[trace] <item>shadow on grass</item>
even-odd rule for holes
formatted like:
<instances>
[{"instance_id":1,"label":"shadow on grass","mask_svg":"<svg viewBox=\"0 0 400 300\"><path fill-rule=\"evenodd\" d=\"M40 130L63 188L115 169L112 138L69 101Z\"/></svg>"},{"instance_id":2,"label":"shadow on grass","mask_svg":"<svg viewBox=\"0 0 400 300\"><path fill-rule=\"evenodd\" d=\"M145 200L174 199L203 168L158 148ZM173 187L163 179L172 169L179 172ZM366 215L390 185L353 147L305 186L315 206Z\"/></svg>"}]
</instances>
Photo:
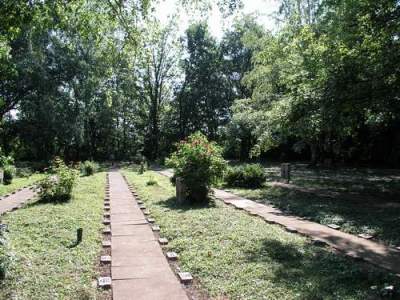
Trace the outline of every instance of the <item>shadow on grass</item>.
<instances>
[{"instance_id":1,"label":"shadow on grass","mask_svg":"<svg viewBox=\"0 0 400 300\"><path fill-rule=\"evenodd\" d=\"M208 201L200 202L189 201L184 203L178 203L176 197L171 197L166 200L162 200L155 203L155 204L168 209L182 211L182 212L190 210L199 209L215 208L216 206L215 199L214 199L210 197Z\"/></svg>"},{"instance_id":2,"label":"shadow on grass","mask_svg":"<svg viewBox=\"0 0 400 300\"><path fill-rule=\"evenodd\" d=\"M335 198L297 191L279 187L268 187L260 190L259 194L255 197L250 197L261 203L271 204L275 205L284 212L290 214L308 218L313 221L324 224L335 223L342 226L343 230L356 234L365 232L374 234L379 239L396 245L400 243L400 236L397 229L400 227L400 206L383 206L372 205L368 202L364 203L339 196Z\"/></svg>"},{"instance_id":3,"label":"shadow on grass","mask_svg":"<svg viewBox=\"0 0 400 300\"><path fill-rule=\"evenodd\" d=\"M382 271L368 268L349 259L335 255L336 254L315 247L299 248L295 244L287 243L278 240L264 239L259 247L255 247L244 254L248 262L272 266L264 274L265 279L276 283L294 291L301 295L301 299L340 299L345 298L366 292L369 294L367 299L380 299L378 294L370 291L370 286L375 285L382 286L388 282L399 284L399 280Z\"/></svg>"},{"instance_id":4,"label":"shadow on grass","mask_svg":"<svg viewBox=\"0 0 400 300\"><path fill-rule=\"evenodd\" d=\"M50 204L55 205L64 205L70 203L72 199L71 197L66 198L56 199L42 198L38 197L38 198L36 201L30 202L26 204L26 207L34 207L40 205Z\"/></svg>"}]
</instances>

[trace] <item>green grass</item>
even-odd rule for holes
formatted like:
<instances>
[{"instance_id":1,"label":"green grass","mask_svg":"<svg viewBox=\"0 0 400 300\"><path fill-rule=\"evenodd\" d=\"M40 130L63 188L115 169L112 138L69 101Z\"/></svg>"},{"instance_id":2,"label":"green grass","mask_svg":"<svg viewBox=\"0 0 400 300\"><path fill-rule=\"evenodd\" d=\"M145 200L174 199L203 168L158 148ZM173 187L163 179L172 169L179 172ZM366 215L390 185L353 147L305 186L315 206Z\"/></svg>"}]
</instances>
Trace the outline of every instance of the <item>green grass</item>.
<instances>
[{"instance_id":1,"label":"green grass","mask_svg":"<svg viewBox=\"0 0 400 300\"><path fill-rule=\"evenodd\" d=\"M6 185L0 184L0 196L2 196L13 192L25 186L30 185L36 182L41 179L46 175L43 174L34 174L28 177L17 178L13 178L12 183L8 185Z\"/></svg>"},{"instance_id":2,"label":"green grass","mask_svg":"<svg viewBox=\"0 0 400 300\"><path fill-rule=\"evenodd\" d=\"M287 213L303 217L322 224L335 224L340 225L342 231L354 234L366 233L374 235L380 240L390 245L400 246L400 235L398 229L400 225L400 202L398 196L400 192L400 175L398 171L392 170L369 170L347 169L339 171L306 169L300 167L295 169L292 175L291 186L275 186L271 182L279 179L277 168L266 168L269 179L265 186L257 189L229 188L231 192L262 203L274 205Z\"/></svg>"},{"instance_id":3,"label":"green grass","mask_svg":"<svg viewBox=\"0 0 400 300\"><path fill-rule=\"evenodd\" d=\"M174 187L170 184L169 179L151 171L141 175L125 170L128 180L132 182L161 229L161 235L169 239L168 249L179 253L179 264L182 270L191 272L198 283L198 287L212 297L224 296L230 299L363 299L372 293L370 287L376 285L381 289L385 283L398 283L398 280L384 272L312 245L305 237L287 232L277 225L270 225L259 219L225 205L219 201L209 206L177 206L174 197ZM154 185L146 185L151 177L158 182Z\"/></svg>"},{"instance_id":4,"label":"green grass","mask_svg":"<svg viewBox=\"0 0 400 300\"><path fill-rule=\"evenodd\" d=\"M97 289L93 286L93 282L97 276L97 258L101 249L102 208L104 192L105 173L99 173L93 176L79 178L73 191L73 197L69 202L61 204L46 204L38 202L34 202L21 209L4 216L1 222L9 224L9 239L13 260L6 279L1 285L0 294L0 299L40 299L95 299ZM83 228L83 242L73 248L76 237L76 230L79 226Z\"/></svg>"}]
</instances>

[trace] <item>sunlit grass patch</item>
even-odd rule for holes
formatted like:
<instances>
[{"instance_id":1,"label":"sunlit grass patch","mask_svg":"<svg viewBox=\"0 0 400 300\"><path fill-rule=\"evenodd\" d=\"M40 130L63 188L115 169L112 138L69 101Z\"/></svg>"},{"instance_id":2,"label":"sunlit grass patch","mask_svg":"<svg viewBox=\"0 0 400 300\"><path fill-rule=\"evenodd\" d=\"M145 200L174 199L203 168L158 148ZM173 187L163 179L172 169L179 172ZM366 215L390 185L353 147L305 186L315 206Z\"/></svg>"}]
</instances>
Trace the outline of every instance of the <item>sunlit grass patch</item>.
<instances>
[{"instance_id":1,"label":"sunlit grass patch","mask_svg":"<svg viewBox=\"0 0 400 300\"><path fill-rule=\"evenodd\" d=\"M28 177L24 177L18 178L20 177L14 177L11 184L7 185L0 184L0 196L2 196L8 194L28 185L30 185L38 181L43 178L44 178L45 175L36 173Z\"/></svg>"},{"instance_id":2,"label":"sunlit grass patch","mask_svg":"<svg viewBox=\"0 0 400 300\"><path fill-rule=\"evenodd\" d=\"M68 202L60 204L34 202L24 208L6 215L1 221L9 225L9 239L13 260L6 279L2 284L0 294L0 299L35 299L94 299L96 295L96 288L93 283L97 276L97 257L101 249L102 208L105 179L105 173L99 173L89 177L80 177L74 187L72 199ZM83 241L75 247L76 230L83 227Z\"/></svg>"}]
</instances>

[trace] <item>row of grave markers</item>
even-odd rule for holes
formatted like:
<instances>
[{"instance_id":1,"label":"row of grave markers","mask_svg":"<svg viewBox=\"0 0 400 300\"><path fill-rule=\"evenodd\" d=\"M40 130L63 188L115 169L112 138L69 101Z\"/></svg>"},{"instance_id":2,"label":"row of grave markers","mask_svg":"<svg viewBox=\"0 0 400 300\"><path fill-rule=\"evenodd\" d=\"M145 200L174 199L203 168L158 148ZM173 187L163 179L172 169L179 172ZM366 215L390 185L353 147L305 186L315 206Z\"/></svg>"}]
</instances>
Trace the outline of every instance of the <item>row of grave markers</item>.
<instances>
[{"instance_id":1,"label":"row of grave markers","mask_svg":"<svg viewBox=\"0 0 400 300\"><path fill-rule=\"evenodd\" d=\"M102 231L104 238L102 242L103 252L111 251L111 239L110 216L110 194L109 187L110 189L109 180L109 175L107 172L106 177L105 193L104 204L103 225L107 226ZM112 281L111 276L103 276L106 274L102 274L104 275L98 279L98 283L99 287L106 288L111 288ZM100 258L100 263L103 265L107 264L111 264L111 255L101 255ZM107 273L111 274L111 269L110 266L107 270Z\"/></svg>"},{"instance_id":2,"label":"row of grave markers","mask_svg":"<svg viewBox=\"0 0 400 300\"><path fill-rule=\"evenodd\" d=\"M160 228L155 222L154 218L151 217L150 211L146 209L146 207L143 202L132 186L128 181L124 175L122 175L129 188L130 191L133 195L146 219L147 223L150 224L151 228L154 233L160 233ZM107 237L111 238L112 230L110 226L111 225L110 218L110 206L109 175L107 172L106 187L106 194L104 200L104 215L103 224L106 226L103 230L103 234ZM98 280L98 286L102 288L111 288L112 282L111 276L101 276ZM186 284L190 284L193 279L192 275L188 272L178 272L178 276L181 283ZM169 251L165 253L166 258L170 261L178 261L178 254L172 251ZM100 258L100 263L103 265L107 264L110 265L112 260L111 255L102 255ZM101 242L104 249L111 249L111 241L108 239L106 239ZM163 237L159 237L158 241L161 246L164 246L168 244L168 239Z\"/></svg>"}]
</instances>

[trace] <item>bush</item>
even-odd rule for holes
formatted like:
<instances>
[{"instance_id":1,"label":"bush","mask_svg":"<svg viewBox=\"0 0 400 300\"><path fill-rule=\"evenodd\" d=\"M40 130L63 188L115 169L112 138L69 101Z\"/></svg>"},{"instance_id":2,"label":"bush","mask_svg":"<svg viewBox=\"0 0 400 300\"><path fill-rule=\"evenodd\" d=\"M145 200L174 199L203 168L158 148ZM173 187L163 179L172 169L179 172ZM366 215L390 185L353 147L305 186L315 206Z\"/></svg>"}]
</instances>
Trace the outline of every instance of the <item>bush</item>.
<instances>
[{"instance_id":1,"label":"bush","mask_svg":"<svg viewBox=\"0 0 400 300\"><path fill-rule=\"evenodd\" d=\"M10 156L5 156L1 154L2 152L1 153L1 149L0 147L0 167L5 167L5 166L14 164L14 159Z\"/></svg>"},{"instance_id":2,"label":"bush","mask_svg":"<svg viewBox=\"0 0 400 300\"><path fill-rule=\"evenodd\" d=\"M11 184L13 179L15 175L16 170L14 166L10 165L6 165L3 170L3 181L5 185Z\"/></svg>"},{"instance_id":3,"label":"bush","mask_svg":"<svg viewBox=\"0 0 400 300\"><path fill-rule=\"evenodd\" d=\"M90 161L86 161L82 163L81 164L80 166L81 172L84 176L88 176L92 175L99 170L99 166L96 162Z\"/></svg>"},{"instance_id":4,"label":"bush","mask_svg":"<svg viewBox=\"0 0 400 300\"><path fill-rule=\"evenodd\" d=\"M151 176L147 182L146 181L146 185L151 186L156 185L159 183Z\"/></svg>"},{"instance_id":5,"label":"bush","mask_svg":"<svg viewBox=\"0 0 400 300\"><path fill-rule=\"evenodd\" d=\"M17 168L16 171L16 176L21 178L22 177L27 177L31 176L33 172L32 171L30 168L25 167L23 168Z\"/></svg>"},{"instance_id":6,"label":"bush","mask_svg":"<svg viewBox=\"0 0 400 300\"><path fill-rule=\"evenodd\" d=\"M266 175L263 167L259 164L245 164L247 165L234 167L229 168L225 176L225 181L228 186L237 187L257 188L262 186L266 179Z\"/></svg>"},{"instance_id":7,"label":"bush","mask_svg":"<svg viewBox=\"0 0 400 300\"><path fill-rule=\"evenodd\" d=\"M148 168L147 163L146 161L142 161L140 164L138 172L138 174L143 174L147 169Z\"/></svg>"},{"instance_id":8,"label":"bush","mask_svg":"<svg viewBox=\"0 0 400 300\"><path fill-rule=\"evenodd\" d=\"M186 187L188 199L198 201L206 200L211 185L215 183L221 178L226 167L226 163L222 156L222 149L213 142L209 142L203 134L199 133L196 133L188 137L187 141L181 141L177 146L177 151L172 154L166 161L167 166L174 168L176 177L182 178Z\"/></svg>"},{"instance_id":9,"label":"bush","mask_svg":"<svg viewBox=\"0 0 400 300\"><path fill-rule=\"evenodd\" d=\"M43 180L39 183L39 195L41 200L45 202L59 202L66 201L70 199L74 183L77 176L77 171L71 168L67 167L61 159L56 158L51 166L51 170L52 174L49 175Z\"/></svg>"}]
</instances>

